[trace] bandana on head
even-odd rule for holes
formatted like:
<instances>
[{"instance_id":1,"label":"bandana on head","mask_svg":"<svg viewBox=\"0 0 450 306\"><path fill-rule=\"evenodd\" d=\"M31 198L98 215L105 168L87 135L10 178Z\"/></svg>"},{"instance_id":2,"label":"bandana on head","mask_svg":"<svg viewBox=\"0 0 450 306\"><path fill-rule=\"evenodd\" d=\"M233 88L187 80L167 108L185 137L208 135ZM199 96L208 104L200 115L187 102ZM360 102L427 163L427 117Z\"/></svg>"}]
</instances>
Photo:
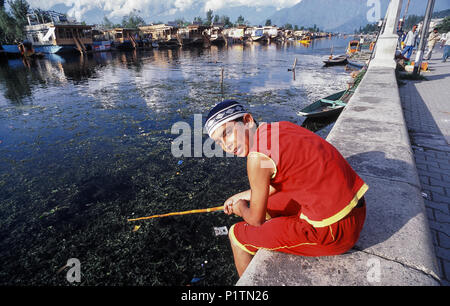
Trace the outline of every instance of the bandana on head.
<instances>
[{"instance_id":1,"label":"bandana on head","mask_svg":"<svg viewBox=\"0 0 450 306\"><path fill-rule=\"evenodd\" d=\"M225 123L236 119L242 117L247 113L242 105L235 101L231 100L225 100L214 107L209 113L206 120L205 128L209 136L211 137L212 133L220 126Z\"/></svg>"}]
</instances>

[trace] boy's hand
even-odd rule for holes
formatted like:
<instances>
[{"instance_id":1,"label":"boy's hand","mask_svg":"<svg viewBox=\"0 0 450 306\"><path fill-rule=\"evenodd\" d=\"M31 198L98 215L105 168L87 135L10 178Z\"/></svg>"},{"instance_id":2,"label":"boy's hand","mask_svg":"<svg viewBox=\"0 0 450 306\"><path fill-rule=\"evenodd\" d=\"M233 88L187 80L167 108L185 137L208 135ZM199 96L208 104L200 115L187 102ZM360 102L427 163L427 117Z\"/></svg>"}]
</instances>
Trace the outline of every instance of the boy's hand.
<instances>
[{"instance_id":1,"label":"boy's hand","mask_svg":"<svg viewBox=\"0 0 450 306\"><path fill-rule=\"evenodd\" d=\"M247 201L246 201L242 199L235 200L232 196L231 198L227 200L224 204L224 212L228 215L234 214L238 216L242 216L240 209L240 205L247 205Z\"/></svg>"}]
</instances>

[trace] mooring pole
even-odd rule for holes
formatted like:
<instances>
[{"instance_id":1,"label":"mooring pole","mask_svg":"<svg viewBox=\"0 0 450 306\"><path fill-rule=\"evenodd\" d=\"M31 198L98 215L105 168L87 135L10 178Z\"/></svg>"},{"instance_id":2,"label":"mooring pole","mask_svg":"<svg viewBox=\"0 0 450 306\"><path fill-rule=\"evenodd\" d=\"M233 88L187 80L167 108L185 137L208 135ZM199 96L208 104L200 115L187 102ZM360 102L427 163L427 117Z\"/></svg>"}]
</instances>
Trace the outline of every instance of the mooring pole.
<instances>
[{"instance_id":1,"label":"mooring pole","mask_svg":"<svg viewBox=\"0 0 450 306\"><path fill-rule=\"evenodd\" d=\"M223 78L224 80L224 69L225 68L221 67L221 79L220 81L221 87L222 101L224 97Z\"/></svg>"}]
</instances>

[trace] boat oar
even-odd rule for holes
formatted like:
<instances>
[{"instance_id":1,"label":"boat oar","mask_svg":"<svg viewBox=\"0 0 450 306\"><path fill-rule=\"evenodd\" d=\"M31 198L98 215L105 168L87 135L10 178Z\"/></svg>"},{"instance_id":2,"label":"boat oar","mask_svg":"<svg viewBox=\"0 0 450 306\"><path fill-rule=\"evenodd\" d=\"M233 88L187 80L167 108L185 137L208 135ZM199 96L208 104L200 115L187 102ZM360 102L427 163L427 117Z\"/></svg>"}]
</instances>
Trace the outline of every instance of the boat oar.
<instances>
[{"instance_id":1,"label":"boat oar","mask_svg":"<svg viewBox=\"0 0 450 306\"><path fill-rule=\"evenodd\" d=\"M133 219L128 219L127 222L156 218L171 216L180 215L190 214L201 213L213 212L221 210L225 209L224 208L224 206L217 206L219 207L214 207L210 208L202 209L191 210L179 212L175 212L163 214L154 215L150 216L137 218Z\"/></svg>"}]
</instances>

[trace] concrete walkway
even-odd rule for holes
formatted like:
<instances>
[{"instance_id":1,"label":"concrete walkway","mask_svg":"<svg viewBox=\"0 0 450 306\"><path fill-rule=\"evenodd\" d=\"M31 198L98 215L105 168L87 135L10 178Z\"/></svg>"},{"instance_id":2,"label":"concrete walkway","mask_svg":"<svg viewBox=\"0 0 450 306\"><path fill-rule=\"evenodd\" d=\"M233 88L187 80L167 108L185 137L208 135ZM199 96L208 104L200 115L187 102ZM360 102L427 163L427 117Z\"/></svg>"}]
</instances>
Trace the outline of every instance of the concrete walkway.
<instances>
[{"instance_id":1,"label":"concrete walkway","mask_svg":"<svg viewBox=\"0 0 450 306\"><path fill-rule=\"evenodd\" d=\"M431 231L438 261L442 274L442 285L450 286L450 144L450 61L442 63L442 50L437 46L429 63L430 71L422 73L429 81L401 81L407 83L399 88L401 101L419 176Z\"/></svg>"}]
</instances>

